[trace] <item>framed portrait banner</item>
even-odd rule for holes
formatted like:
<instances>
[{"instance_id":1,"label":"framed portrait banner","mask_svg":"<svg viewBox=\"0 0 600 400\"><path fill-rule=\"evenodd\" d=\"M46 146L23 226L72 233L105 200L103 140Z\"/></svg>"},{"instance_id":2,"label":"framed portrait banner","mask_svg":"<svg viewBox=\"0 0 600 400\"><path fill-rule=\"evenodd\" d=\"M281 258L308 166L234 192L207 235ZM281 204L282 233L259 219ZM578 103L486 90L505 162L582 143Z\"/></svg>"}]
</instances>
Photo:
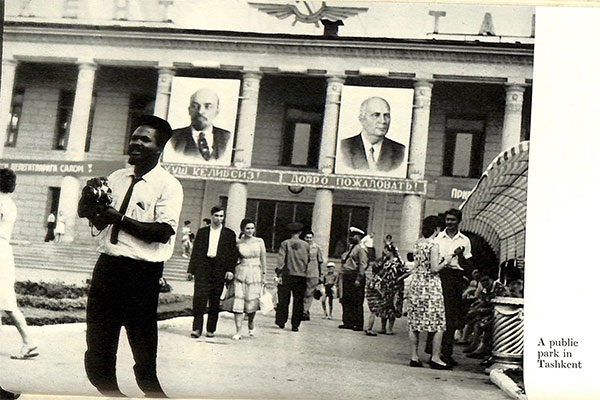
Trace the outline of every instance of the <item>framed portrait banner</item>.
<instances>
[{"instance_id":1,"label":"framed portrait banner","mask_svg":"<svg viewBox=\"0 0 600 400\"><path fill-rule=\"evenodd\" d=\"M183 77L174 77L173 79L167 119L173 128L173 136L165 147L163 155L163 162L168 163L226 166L231 164L234 135L237 115L240 81L232 79L218 79Z\"/></svg>"},{"instance_id":2,"label":"framed portrait banner","mask_svg":"<svg viewBox=\"0 0 600 400\"><path fill-rule=\"evenodd\" d=\"M344 86L342 91L336 152L335 174L344 174L380 176L406 178L411 126L413 95L414 89L349 86Z\"/></svg>"}]
</instances>

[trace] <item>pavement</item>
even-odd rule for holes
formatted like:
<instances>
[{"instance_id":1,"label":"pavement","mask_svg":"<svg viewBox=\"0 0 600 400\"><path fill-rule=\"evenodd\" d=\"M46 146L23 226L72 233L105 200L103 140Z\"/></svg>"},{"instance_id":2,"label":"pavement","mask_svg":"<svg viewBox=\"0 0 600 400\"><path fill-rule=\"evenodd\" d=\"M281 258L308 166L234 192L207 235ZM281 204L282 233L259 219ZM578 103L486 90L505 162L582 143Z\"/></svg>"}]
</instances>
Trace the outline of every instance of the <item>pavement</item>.
<instances>
[{"instance_id":1,"label":"pavement","mask_svg":"<svg viewBox=\"0 0 600 400\"><path fill-rule=\"evenodd\" d=\"M232 314L222 313L215 338L190 339L191 316L159 322L158 376L169 397L186 398L234 399L380 399L384 398L505 400L510 398L494 385L478 362L462 356L461 347L456 347L456 358L460 365L450 371L438 371L427 368L408 368L409 346L406 331L406 317L397 321L394 335L367 336L363 333L337 329L341 310L339 303L334 303L334 320L323 320L319 302L313 302L311 321L303 322L299 332L291 332L289 323L283 330L274 325L274 313L256 316L257 334L253 338L245 334L240 341L233 341L234 325ZM23 361L9 359L9 355L20 347L20 338L14 327L4 326L0 331L0 385L6 390L24 393L20 398L26 400L40 399L39 394L51 394L43 398L62 399L68 394L79 396L73 399L99 395L87 380L83 364L83 354L85 350L85 323L30 327L41 354L34 359ZM126 336L122 333L118 353L117 374L121 390L130 397L143 397L142 392L137 388L132 369L133 361ZM43 271L17 268L17 280L47 280L59 279L69 283L83 282L89 274L61 273L49 274ZM169 281L175 292L189 294L193 291L191 282Z\"/></svg>"}]
</instances>

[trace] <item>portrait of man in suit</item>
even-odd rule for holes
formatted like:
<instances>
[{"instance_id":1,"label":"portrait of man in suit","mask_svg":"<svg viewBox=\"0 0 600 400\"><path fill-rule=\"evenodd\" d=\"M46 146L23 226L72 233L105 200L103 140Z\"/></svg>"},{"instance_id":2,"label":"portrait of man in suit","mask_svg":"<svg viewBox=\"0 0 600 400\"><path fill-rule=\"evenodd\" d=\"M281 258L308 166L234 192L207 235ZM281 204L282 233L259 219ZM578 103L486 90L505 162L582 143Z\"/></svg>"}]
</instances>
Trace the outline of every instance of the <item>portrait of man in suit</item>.
<instances>
[{"instance_id":1,"label":"portrait of man in suit","mask_svg":"<svg viewBox=\"0 0 600 400\"><path fill-rule=\"evenodd\" d=\"M169 145L176 155L189 162L198 163L215 163L220 165L229 164L230 151L228 149L232 136L230 131L214 126L214 120L219 115L220 99L216 92L208 88L201 88L192 94L189 101L188 110L191 125L174 130L172 138Z\"/></svg>"},{"instance_id":2,"label":"portrait of man in suit","mask_svg":"<svg viewBox=\"0 0 600 400\"><path fill-rule=\"evenodd\" d=\"M405 160L406 150L404 145L386 137L391 123L391 107L386 99L374 96L366 99L361 104L358 118L362 127L361 133L342 140L340 147L343 162L345 166L353 170L363 170L389 172L398 169Z\"/></svg>"}]
</instances>

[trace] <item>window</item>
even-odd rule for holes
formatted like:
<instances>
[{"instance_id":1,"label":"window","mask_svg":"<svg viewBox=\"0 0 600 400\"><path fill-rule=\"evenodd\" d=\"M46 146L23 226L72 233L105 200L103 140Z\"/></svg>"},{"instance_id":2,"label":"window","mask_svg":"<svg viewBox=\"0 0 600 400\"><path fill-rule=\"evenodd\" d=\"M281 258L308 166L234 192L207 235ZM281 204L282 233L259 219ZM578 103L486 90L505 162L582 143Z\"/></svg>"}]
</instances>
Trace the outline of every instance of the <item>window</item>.
<instances>
[{"instance_id":1,"label":"window","mask_svg":"<svg viewBox=\"0 0 600 400\"><path fill-rule=\"evenodd\" d=\"M67 138L72 116L74 100L74 92L69 90L61 90L59 96L57 115L55 131L55 137L53 149L58 150L65 150L67 145Z\"/></svg>"},{"instance_id":2,"label":"window","mask_svg":"<svg viewBox=\"0 0 600 400\"><path fill-rule=\"evenodd\" d=\"M477 178L481 175L485 141L485 121L482 119L471 119L449 118L446 124L445 147L443 169L443 175L447 176Z\"/></svg>"},{"instance_id":3,"label":"window","mask_svg":"<svg viewBox=\"0 0 600 400\"><path fill-rule=\"evenodd\" d=\"M312 214L314 205L312 203L288 202L269 200L247 199L246 216L256 221L256 235L264 240L267 251L272 252L277 252L282 241L289 239L289 233L285 228L290 222L295 221L301 222L305 227L310 228L312 224ZM348 229L353 225L367 230L369 218L369 207L364 207L341 205L334 205L333 210L329 243L329 256L338 257L347 249ZM226 207L227 199L221 197L221 205Z\"/></svg>"},{"instance_id":4,"label":"window","mask_svg":"<svg viewBox=\"0 0 600 400\"><path fill-rule=\"evenodd\" d=\"M9 121L7 129L7 135L5 145L7 147L15 147L16 145L18 133L22 112L25 88L16 88L13 96L10 110Z\"/></svg>"},{"instance_id":5,"label":"window","mask_svg":"<svg viewBox=\"0 0 600 400\"><path fill-rule=\"evenodd\" d=\"M285 120L285 127L281 159L281 165L286 166L306 168L318 168L318 163L321 131L321 127L323 116L321 111L315 108L305 107L289 106L286 111Z\"/></svg>"},{"instance_id":6,"label":"window","mask_svg":"<svg viewBox=\"0 0 600 400\"><path fill-rule=\"evenodd\" d=\"M92 97L92 98L89 117L86 137L85 146L85 152L89 152L90 150L92 135L93 125L93 121L95 113L96 104L97 98L97 94L93 92Z\"/></svg>"},{"instance_id":7,"label":"window","mask_svg":"<svg viewBox=\"0 0 600 400\"><path fill-rule=\"evenodd\" d=\"M58 215L58 211L61 188L59 187L49 187L47 201L47 206L46 215L52 213L56 216Z\"/></svg>"},{"instance_id":8,"label":"window","mask_svg":"<svg viewBox=\"0 0 600 400\"><path fill-rule=\"evenodd\" d=\"M138 125L142 115L151 115L153 114L155 95L146 94L132 93L130 96L128 116L127 131L124 147L124 154L126 154L129 140L129 137L133 131Z\"/></svg>"}]
</instances>

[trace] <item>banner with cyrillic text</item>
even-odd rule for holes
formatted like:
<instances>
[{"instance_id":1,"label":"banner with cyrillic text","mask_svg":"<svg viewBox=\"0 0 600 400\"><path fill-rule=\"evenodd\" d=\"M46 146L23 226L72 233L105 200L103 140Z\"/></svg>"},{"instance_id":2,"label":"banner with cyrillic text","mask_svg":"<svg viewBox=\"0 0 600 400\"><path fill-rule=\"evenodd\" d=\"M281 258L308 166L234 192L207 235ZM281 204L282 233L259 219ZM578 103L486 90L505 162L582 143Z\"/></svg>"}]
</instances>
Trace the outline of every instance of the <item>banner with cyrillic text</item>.
<instances>
[{"instance_id":1,"label":"banner with cyrillic text","mask_svg":"<svg viewBox=\"0 0 600 400\"><path fill-rule=\"evenodd\" d=\"M163 164L164 168L176 177L186 179L200 179L235 182L283 185L288 186L309 187L331 189L382 192L402 194L426 194L427 180L414 180L399 178L377 177L313 173L256 169L242 169L227 167L193 166L187 165Z\"/></svg>"}]
</instances>

